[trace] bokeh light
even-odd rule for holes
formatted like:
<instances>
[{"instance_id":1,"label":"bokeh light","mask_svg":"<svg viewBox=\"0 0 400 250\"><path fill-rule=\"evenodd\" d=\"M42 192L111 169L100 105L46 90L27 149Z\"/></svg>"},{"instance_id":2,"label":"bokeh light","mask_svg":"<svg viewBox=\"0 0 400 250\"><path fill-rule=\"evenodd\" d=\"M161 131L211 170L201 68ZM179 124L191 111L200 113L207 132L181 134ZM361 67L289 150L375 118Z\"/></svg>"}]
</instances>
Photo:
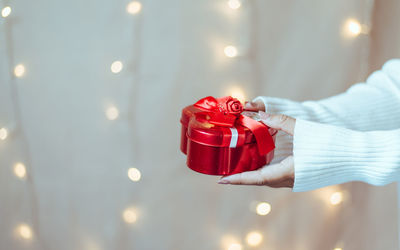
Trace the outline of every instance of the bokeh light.
<instances>
[{"instance_id":1,"label":"bokeh light","mask_svg":"<svg viewBox=\"0 0 400 250\"><path fill-rule=\"evenodd\" d=\"M116 74L122 71L123 67L123 63L120 61L114 61L111 65L111 71Z\"/></svg>"},{"instance_id":2,"label":"bokeh light","mask_svg":"<svg viewBox=\"0 0 400 250\"><path fill-rule=\"evenodd\" d=\"M142 4L140 2L136 1L133 1L129 3L126 8L126 11L130 14L134 15L140 12L142 8Z\"/></svg>"},{"instance_id":3,"label":"bokeh light","mask_svg":"<svg viewBox=\"0 0 400 250\"><path fill-rule=\"evenodd\" d=\"M231 96L238 99L241 103L244 103L246 99L245 93L244 92L242 88L235 86L228 88L227 93L227 95Z\"/></svg>"},{"instance_id":4,"label":"bokeh light","mask_svg":"<svg viewBox=\"0 0 400 250\"><path fill-rule=\"evenodd\" d=\"M253 232L249 232L246 236L246 241L248 245L252 246L256 246L260 245L263 239L263 237L261 233L257 231L251 231Z\"/></svg>"},{"instance_id":5,"label":"bokeh light","mask_svg":"<svg viewBox=\"0 0 400 250\"><path fill-rule=\"evenodd\" d=\"M15 66L14 71L14 75L19 78L23 76L25 73L25 66L23 64L19 64Z\"/></svg>"},{"instance_id":6,"label":"bokeh light","mask_svg":"<svg viewBox=\"0 0 400 250\"><path fill-rule=\"evenodd\" d=\"M224 54L228 57L232 58L237 56L238 55L238 51L236 47L231 45L227 46L224 49Z\"/></svg>"},{"instance_id":7,"label":"bokeh light","mask_svg":"<svg viewBox=\"0 0 400 250\"><path fill-rule=\"evenodd\" d=\"M135 182L139 181L141 178L141 173L138 169L134 168L129 168L128 171L128 175L129 179L130 179Z\"/></svg>"},{"instance_id":8,"label":"bokeh light","mask_svg":"<svg viewBox=\"0 0 400 250\"><path fill-rule=\"evenodd\" d=\"M236 9L240 8L241 4L241 1L239 0L228 0L227 5L228 3L228 6L232 9Z\"/></svg>"},{"instance_id":9,"label":"bokeh light","mask_svg":"<svg viewBox=\"0 0 400 250\"><path fill-rule=\"evenodd\" d=\"M5 140L7 138L8 134L8 130L5 128L0 128L0 140Z\"/></svg>"},{"instance_id":10,"label":"bokeh light","mask_svg":"<svg viewBox=\"0 0 400 250\"><path fill-rule=\"evenodd\" d=\"M10 6L7 6L3 8L1 12L2 17L6 18L7 17L10 15L12 10Z\"/></svg>"},{"instance_id":11,"label":"bokeh light","mask_svg":"<svg viewBox=\"0 0 400 250\"><path fill-rule=\"evenodd\" d=\"M137 214L134 208L126 208L123 212L122 216L124 221L129 224L135 223L137 220Z\"/></svg>"},{"instance_id":12,"label":"bokeh light","mask_svg":"<svg viewBox=\"0 0 400 250\"><path fill-rule=\"evenodd\" d=\"M19 162L15 164L14 165L14 170L13 168L14 173L17 177L21 179L26 177L26 168L24 164L20 162Z\"/></svg>"},{"instance_id":13,"label":"bokeh light","mask_svg":"<svg viewBox=\"0 0 400 250\"><path fill-rule=\"evenodd\" d=\"M256 209L256 213L259 215L264 216L270 213L271 211L271 205L269 203L265 202L261 202L257 205Z\"/></svg>"},{"instance_id":14,"label":"bokeh light","mask_svg":"<svg viewBox=\"0 0 400 250\"><path fill-rule=\"evenodd\" d=\"M340 204L343 200L343 193L341 192L334 192L330 197L330 202L332 205L336 205Z\"/></svg>"},{"instance_id":15,"label":"bokeh light","mask_svg":"<svg viewBox=\"0 0 400 250\"><path fill-rule=\"evenodd\" d=\"M26 224L20 224L16 229L16 233L22 238L28 240L32 239L33 235L33 234L32 230L30 226Z\"/></svg>"},{"instance_id":16,"label":"bokeh light","mask_svg":"<svg viewBox=\"0 0 400 250\"><path fill-rule=\"evenodd\" d=\"M112 106L106 109L106 117L110 120L116 120L119 116L119 111L116 107Z\"/></svg>"},{"instance_id":17,"label":"bokeh light","mask_svg":"<svg viewBox=\"0 0 400 250\"><path fill-rule=\"evenodd\" d=\"M227 249L228 250L242 250L242 245L238 243L232 243L234 244L230 244Z\"/></svg>"}]
</instances>

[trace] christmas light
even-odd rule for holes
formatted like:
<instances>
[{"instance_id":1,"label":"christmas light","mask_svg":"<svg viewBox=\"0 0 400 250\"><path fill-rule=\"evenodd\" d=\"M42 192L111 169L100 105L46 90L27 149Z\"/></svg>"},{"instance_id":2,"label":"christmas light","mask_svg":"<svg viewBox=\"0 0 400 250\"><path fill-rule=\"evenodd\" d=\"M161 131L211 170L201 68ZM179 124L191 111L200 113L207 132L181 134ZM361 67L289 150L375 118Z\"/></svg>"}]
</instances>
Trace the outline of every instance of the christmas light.
<instances>
[{"instance_id":1,"label":"christmas light","mask_svg":"<svg viewBox=\"0 0 400 250\"><path fill-rule=\"evenodd\" d=\"M228 250L242 250L242 245L238 243L234 243L230 245L229 244Z\"/></svg>"},{"instance_id":2,"label":"christmas light","mask_svg":"<svg viewBox=\"0 0 400 250\"><path fill-rule=\"evenodd\" d=\"M234 86L234 87L229 88L227 92L228 95L238 99L240 102L244 103L246 99L245 95L243 90L239 87Z\"/></svg>"},{"instance_id":3,"label":"christmas light","mask_svg":"<svg viewBox=\"0 0 400 250\"><path fill-rule=\"evenodd\" d=\"M347 28L351 35L352 34L354 36L358 36L361 32L361 24L356 20L349 20L347 24Z\"/></svg>"},{"instance_id":4,"label":"christmas light","mask_svg":"<svg viewBox=\"0 0 400 250\"><path fill-rule=\"evenodd\" d=\"M253 246L257 246L262 242L263 238L262 234L260 232L256 231L251 231L253 232L249 232L246 236L246 241L248 245Z\"/></svg>"},{"instance_id":5,"label":"christmas light","mask_svg":"<svg viewBox=\"0 0 400 250\"><path fill-rule=\"evenodd\" d=\"M15 66L14 70L14 74L15 76L20 78L21 77L25 74L25 66L23 64L19 64Z\"/></svg>"},{"instance_id":6,"label":"christmas light","mask_svg":"<svg viewBox=\"0 0 400 250\"><path fill-rule=\"evenodd\" d=\"M112 106L112 107L107 108L106 113L106 117L110 120L115 120L117 119L119 115L119 111L116 107Z\"/></svg>"},{"instance_id":7,"label":"christmas light","mask_svg":"<svg viewBox=\"0 0 400 250\"><path fill-rule=\"evenodd\" d=\"M232 58L237 56L238 54L237 48L231 45L228 46L227 45L224 49L224 52L226 56Z\"/></svg>"},{"instance_id":8,"label":"christmas light","mask_svg":"<svg viewBox=\"0 0 400 250\"><path fill-rule=\"evenodd\" d=\"M125 222L130 224L135 223L137 219L137 215L134 209L132 208L128 208L124 210L122 215L123 219Z\"/></svg>"},{"instance_id":9,"label":"christmas light","mask_svg":"<svg viewBox=\"0 0 400 250\"><path fill-rule=\"evenodd\" d=\"M116 74L120 72L121 72L122 68L123 70L123 65L121 61L114 61L111 65L111 71Z\"/></svg>"},{"instance_id":10,"label":"christmas light","mask_svg":"<svg viewBox=\"0 0 400 250\"><path fill-rule=\"evenodd\" d=\"M22 238L28 240L30 240L33 236L32 230L31 229L29 225L25 224L20 224L16 229L17 234Z\"/></svg>"},{"instance_id":11,"label":"christmas light","mask_svg":"<svg viewBox=\"0 0 400 250\"><path fill-rule=\"evenodd\" d=\"M130 179L135 182L139 181L141 177L141 174L139 170L135 168L129 168L128 171L128 175L129 179Z\"/></svg>"},{"instance_id":12,"label":"christmas light","mask_svg":"<svg viewBox=\"0 0 400 250\"><path fill-rule=\"evenodd\" d=\"M7 6L3 8L1 12L2 17L4 18L8 17L11 13L11 11L12 11L10 6Z\"/></svg>"},{"instance_id":13,"label":"christmas light","mask_svg":"<svg viewBox=\"0 0 400 250\"><path fill-rule=\"evenodd\" d=\"M336 205L340 204L343 200L343 196L342 192L337 192L333 193L330 197L330 202L332 205Z\"/></svg>"},{"instance_id":14,"label":"christmas light","mask_svg":"<svg viewBox=\"0 0 400 250\"><path fill-rule=\"evenodd\" d=\"M21 179L24 178L25 178L26 174L26 168L24 164L19 162L14 165L14 173L17 177Z\"/></svg>"},{"instance_id":15,"label":"christmas light","mask_svg":"<svg viewBox=\"0 0 400 250\"><path fill-rule=\"evenodd\" d=\"M4 140L6 139L8 135L8 131L7 129L3 127L4 128L0 128L0 140Z\"/></svg>"},{"instance_id":16,"label":"christmas light","mask_svg":"<svg viewBox=\"0 0 400 250\"><path fill-rule=\"evenodd\" d=\"M256 209L256 213L259 215L265 216L266 215L270 213L271 209L271 205L269 203L265 202L261 202L257 205Z\"/></svg>"},{"instance_id":17,"label":"christmas light","mask_svg":"<svg viewBox=\"0 0 400 250\"><path fill-rule=\"evenodd\" d=\"M140 2L136 1L133 1L129 3L126 8L126 11L130 14L134 15L140 12L142 8L142 4Z\"/></svg>"},{"instance_id":18,"label":"christmas light","mask_svg":"<svg viewBox=\"0 0 400 250\"><path fill-rule=\"evenodd\" d=\"M228 6L232 9L236 9L240 8L241 4L242 3L238 0L228 0L227 5L228 3Z\"/></svg>"}]
</instances>

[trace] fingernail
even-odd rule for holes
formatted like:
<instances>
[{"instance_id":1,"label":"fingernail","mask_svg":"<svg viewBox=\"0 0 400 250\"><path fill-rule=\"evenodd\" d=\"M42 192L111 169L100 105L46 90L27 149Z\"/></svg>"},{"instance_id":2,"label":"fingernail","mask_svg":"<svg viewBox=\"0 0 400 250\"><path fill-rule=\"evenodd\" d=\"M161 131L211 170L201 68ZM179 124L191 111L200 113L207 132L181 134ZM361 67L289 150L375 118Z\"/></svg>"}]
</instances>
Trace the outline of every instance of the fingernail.
<instances>
[{"instance_id":1,"label":"fingernail","mask_svg":"<svg viewBox=\"0 0 400 250\"><path fill-rule=\"evenodd\" d=\"M229 181L225 179L220 179L218 182L218 184L229 184Z\"/></svg>"}]
</instances>

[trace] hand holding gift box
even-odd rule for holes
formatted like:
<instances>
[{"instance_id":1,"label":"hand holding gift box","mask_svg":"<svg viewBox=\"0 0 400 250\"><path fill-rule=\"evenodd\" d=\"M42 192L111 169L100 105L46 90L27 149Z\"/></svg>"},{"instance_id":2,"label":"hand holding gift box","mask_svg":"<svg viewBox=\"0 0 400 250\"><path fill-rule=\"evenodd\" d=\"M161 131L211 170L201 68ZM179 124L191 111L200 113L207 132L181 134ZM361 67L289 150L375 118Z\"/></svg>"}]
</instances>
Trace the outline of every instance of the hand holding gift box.
<instances>
[{"instance_id":1,"label":"hand holding gift box","mask_svg":"<svg viewBox=\"0 0 400 250\"><path fill-rule=\"evenodd\" d=\"M201 173L213 175L228 175L257 169L267 164L272 160L274 152L274 142L276 130L268 127L264 124L247 116L248 115L256 117L258 113L243 112L243 105L236 99L231 97L215 98L210 96L200 100L193 105L185 107L182 111L181 124L182 122L181 135L181 151L187 155L187 164L191 169Z\"/></svg>"}]
</instances>

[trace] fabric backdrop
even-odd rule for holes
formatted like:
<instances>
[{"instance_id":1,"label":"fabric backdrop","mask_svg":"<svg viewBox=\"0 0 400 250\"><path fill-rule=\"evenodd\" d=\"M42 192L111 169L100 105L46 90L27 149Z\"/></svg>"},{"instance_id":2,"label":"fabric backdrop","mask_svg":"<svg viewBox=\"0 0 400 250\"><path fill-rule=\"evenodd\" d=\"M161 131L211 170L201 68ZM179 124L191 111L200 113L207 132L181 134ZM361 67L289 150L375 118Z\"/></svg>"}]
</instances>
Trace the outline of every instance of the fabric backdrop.
<instances>
[{"instance_id":1,"label":"fabric backdrop","mask_svg":"<svg viewBox=\"0 0 400 250\"><path fill-rule=\"evenodd\" d=\"M146 249L228 249L227 241L241 243L242 249L319 250L340 248L347 250L397 249L398 240L396 183L383 187L374 187L359 183L351 183L305 193L293 193L287 189L216 185L218 177L205 176L189 170L185 165L185 157L179 150L180 112L183 107L205 96L221 96L230 94L247 100L261 94L300 100L317 99L340 93L356 82L364 81L370 72L380 68L384 61L400 55L399 2L395 0L378 1L366 0L313 1L309 0L283 1L244 0L237 10L229 8L226 0L184 1L141 0L142 10L133 15L126 12L127 0L14 1L1 0L1 8L10 5L13 12L0 21L0 126L9 129L8 137L0 142L0 249L71 250ZM245 235L254 229L263 234L263 241L256 247L247 246ZM363 33L357 36L349 36L346 22L351 17L363 25ZM253 207L260 201L271 203L272 211L266 216L256 215ZM26 166L27 176L21 179L14 176L13 167L17 161ZM336 190L345 194L343 202L336 206L329 204L330 195ZM126 208L132 208L137 216L136 223L125 223L122 215ZM126 174L131 166L141 171L141 180L133 183ZM233 59L224 56L224 48L227 44L237 47L239 55ZM118 60L123 63L123 70L116 75L110 71L111 63ZM114 120L107 119L105 111L111 107L118 108L119 116ZM14 68L18 63L26 66L23 77L14 77Z\"/></svg>"}]
</instances>

